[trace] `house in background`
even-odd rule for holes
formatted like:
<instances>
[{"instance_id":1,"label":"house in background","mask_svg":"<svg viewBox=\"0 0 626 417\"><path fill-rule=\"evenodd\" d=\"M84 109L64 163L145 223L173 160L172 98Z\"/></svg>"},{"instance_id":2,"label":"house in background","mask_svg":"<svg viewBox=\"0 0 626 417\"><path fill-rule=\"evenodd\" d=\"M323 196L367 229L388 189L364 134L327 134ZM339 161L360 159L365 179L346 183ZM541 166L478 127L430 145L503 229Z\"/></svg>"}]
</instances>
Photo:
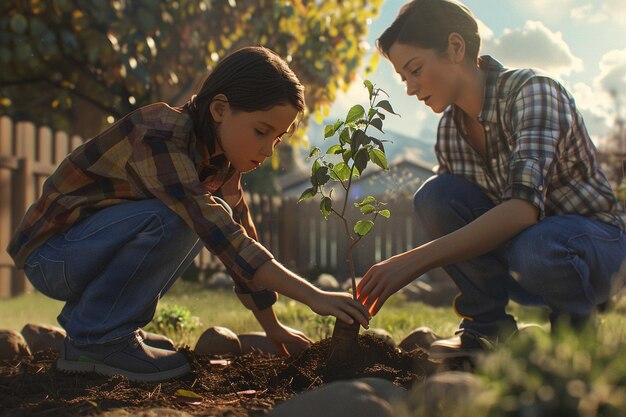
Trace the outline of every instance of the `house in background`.
<instances>
[{"instance_id":1,"label":"house in background","mask_svg":"<svg viewBox=\"0 0 626 417\"><path fill-rule=\"evenodd\" d=\"M410 199L422 182L434 174L434 165L409 156L399 156L389 164L389 171L384 171L373 164L369 165L362 176L353 180L350 192L350 201L356 201L371 195L383 201L391 199L403 198ZM307 188L311 187L310 178L310 172L296 171L289 175L282 176L279 180L279 184L283 198L290 198L297 199ZM333 195L343 195L343 190L338 183L330 181L326 188L328 192L333 187Z\"/></svg>"}]
</instances>

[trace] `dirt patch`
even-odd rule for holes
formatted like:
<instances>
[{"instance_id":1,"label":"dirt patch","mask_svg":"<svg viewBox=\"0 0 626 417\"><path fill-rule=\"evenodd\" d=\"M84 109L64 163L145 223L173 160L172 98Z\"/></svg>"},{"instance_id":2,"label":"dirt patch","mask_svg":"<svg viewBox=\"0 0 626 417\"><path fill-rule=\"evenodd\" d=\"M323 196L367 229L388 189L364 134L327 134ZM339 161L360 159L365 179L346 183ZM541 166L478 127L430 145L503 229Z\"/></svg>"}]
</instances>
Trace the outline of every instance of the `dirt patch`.
<instances>
[{"instance_id":1,"label":"dirt patch","mask_svg":"<svg viewBox=\"0 0 626 417\"><path fill-rule=\"evenodd\" d=\"M400 386L407 387L434 372L435 368L424 352L418 350L408 353L393 347L378 338L361 334L352 361L334 369L327 369L326 359L330 345L330 338L317 342L299 356L286 358L255 354L249 354L234 358L227 366L211 364L211 358L185 350L192 364L193 374L180 379L156 384L130 382L122 377L105 377L94 374L78 375L65 374L54 369L57 354L50 351L38 353L31 357L0 367L0 414L4 416L86 416L116 408L123 408L127 411L161 407L183 410L189 414L234 417L266 414L278 402L286 400L300 392L335 380L370 376L387 379ZM181 389L191 391L202 398L181 397L175 394Z\"/></svg>"}]
</instances>

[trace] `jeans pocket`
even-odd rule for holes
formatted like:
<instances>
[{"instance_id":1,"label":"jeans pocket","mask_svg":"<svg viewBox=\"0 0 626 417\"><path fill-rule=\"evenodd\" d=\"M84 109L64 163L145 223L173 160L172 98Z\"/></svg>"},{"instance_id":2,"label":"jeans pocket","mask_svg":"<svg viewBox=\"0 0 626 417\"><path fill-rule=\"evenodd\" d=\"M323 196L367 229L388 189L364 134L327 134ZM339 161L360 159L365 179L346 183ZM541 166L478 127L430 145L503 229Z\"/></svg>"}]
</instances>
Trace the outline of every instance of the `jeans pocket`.
<instances>
[{"instance_id":1,"label":"jeans pocket","mask_svg":"<svg viewBox=\"0 0 626 417\"><path fill-rule=\"evenodd\" d=\"M69 287L65 271L65 261L53 260L40 255L33 263L25 263L24 270L29 280L36 289L45 295L51 298L63 301L67 301L78 297Z\"/></svg>"}]
</instances>

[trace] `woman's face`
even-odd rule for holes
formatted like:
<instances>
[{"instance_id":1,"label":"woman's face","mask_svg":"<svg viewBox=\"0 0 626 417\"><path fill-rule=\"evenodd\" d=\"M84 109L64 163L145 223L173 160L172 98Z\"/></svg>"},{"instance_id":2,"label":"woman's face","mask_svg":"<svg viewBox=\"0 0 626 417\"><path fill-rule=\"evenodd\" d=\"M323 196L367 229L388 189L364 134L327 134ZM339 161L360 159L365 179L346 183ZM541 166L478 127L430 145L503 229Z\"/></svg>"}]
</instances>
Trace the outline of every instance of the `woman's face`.
<instances>
[{"instance_id":1,"label":"woman's face","mask_svg":"<svg viewBox=\"0 0 626 417\"><path fill-rule=\"evenodd\" d=\"M459 89L458 65L446 56L438 53L433 49L425 49L411 45L395 42L389 50L389 59L395 70L401 77L406 86L408 95L416 97L436 113L441 113L450 105L456 102Z\"/></svg>"},{"instance_id":2,"label":"woman's face","mask_svg":"<svg viewBox=\"0 0 626 417\"><path fill-rule=\"evenodd\" d=\"M235 110L225 101L211 106L213 118L216 123L216 128L219 148L234 168L241 172L248 172L258 167L264 160L272 155L277 144L281 142L283 135L292 129L298 114L297 109L291 105L276 105L268 110L248 112Z\"/></svg>"}]
</instances>

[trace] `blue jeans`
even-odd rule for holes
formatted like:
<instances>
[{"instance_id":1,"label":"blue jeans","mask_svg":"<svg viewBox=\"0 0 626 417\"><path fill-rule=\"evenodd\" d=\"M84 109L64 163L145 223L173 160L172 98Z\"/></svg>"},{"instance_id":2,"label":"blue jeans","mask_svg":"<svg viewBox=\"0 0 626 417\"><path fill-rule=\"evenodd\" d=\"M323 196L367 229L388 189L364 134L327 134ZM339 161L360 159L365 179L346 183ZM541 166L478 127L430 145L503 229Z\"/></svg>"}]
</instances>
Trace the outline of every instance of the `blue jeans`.
<instances>
[{"instance_id":1,"label":"blue jeans","mask_svg":"<svg viewBox=\"0 0 626 417\"><path fill-rule=\"evenodd\" d=\"M202 247L196 234L179 216L164 205L161 201L155 199L124 203L102 209L65 231L52 237L29 255L24 268L27 276L35 288L47 296L67 302L57 319L70 338L77 344L93 344L104 343L126 337L152 320L159 299L192 262Z\"/></svg>"},{"instance_id":2,"label":"blue jeans","mask_svg":"<svg viewBox=\"0 0 626 417\"><path fill-rule=\"evenodd\" d=\"M552 310L551 320L566 317L574 322L584 322L598 306L608 300L613 282L626 256L626 235L618 227L587 217L573 214L567 215L549 216L523 231L495 251L464 261L443 267L461 291L454 301L454 309L463 319L460 326L492 337L517 327L514 318L505 312L508 301L512 299L524 305L544 305ZM468 224L492 208L494 204L479 187L458 175L433 176L421 186L414 198L414 207L422 240L428 241L450 233Z\"/></svg>"}]
</instances>

